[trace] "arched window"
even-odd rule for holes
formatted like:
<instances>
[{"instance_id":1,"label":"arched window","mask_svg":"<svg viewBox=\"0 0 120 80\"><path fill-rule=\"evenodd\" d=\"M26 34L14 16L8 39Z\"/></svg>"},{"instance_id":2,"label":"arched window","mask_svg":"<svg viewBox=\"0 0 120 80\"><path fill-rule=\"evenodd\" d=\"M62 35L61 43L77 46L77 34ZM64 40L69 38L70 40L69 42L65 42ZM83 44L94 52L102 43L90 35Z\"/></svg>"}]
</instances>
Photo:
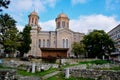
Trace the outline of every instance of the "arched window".
<instances>
[{"instance_id":1,"label":"arched window","mask_svg":"<svg viewBox=\"0 0 120 80\"><path fill-rule=\"evenodd\" d=\"M32 24L34 22L34 18L32 18Z\"/></svg>"},{"instance_id":2,"label":"arched window","mask_svg":"<svg viewBox=\"0 0 120 80\"><path fill-rule=\"evenodd\" d=\"M60 23L59 21L57 27L60 28Z\"/></svg>"},{"instance_id":3,"label":"arched window","mask_svg":"<svg viewBox=\"0 0 120 80\"><path fill-rule=\"evenodd\" d=\"M50 47L50 42L51 41L47 40L47 47Z\"/></svg>"},{"instance_id":4,"label":"arched window","mask_svg":"<svg viewBox=\"0 0 120 80\"><path fill-rule=\"evenodd\" d=\"M43 39L43 47L45 47L45 39Z\"/></svg>"},{"instance_id":5,"label":"arched window","mask_svg":"<svg viewBox=\"0 0 120 80\"><path fill-rule=\"evenodd\" d=\"M65 40L64 38L62 42L63 48L65 48Z\"/></svg>"},{"instance_id":6,"label":"arched window","mask_svg":"<svg viewBox=\"0 0 120 80\"><path fill-rule=\"evenodd\" d=\"M65 21L62 21L62 26L64 29L65 25Z\"/></svg>"},{"instance_id":7,"label":"arched window","mask_svg":"<svg viewBox=\"0 0 120 80\"><path fill-rule=\"evenodd\" d=\"M39 39L39 47L41 47L41 39Z\"/></svg>"},{"instance_id":8,"label":"arched window","mask_svg":"<svg viewBox=\"0 0 120 80\"><path fill-rule=\"evenodd\" d=\"M69 23L67 21L67 27L69 27Z\"/></svg>"},{"instance_id":9,"label":"arched window","mask_svg":"<svg viewBox=\"0 0 120 80\"><path fill-rule=\"evenodd\" d=\"M66 48L69 48L68 43L68 39L66 39Z\"/></svg>"},{"instance_id":10,"label":"arched window","mask_svg":"<svg viewBox=\"0 0 120 80\"><path fill-rule=\"evenodd\" d=\"M35 21L35 24L37 24L37 18Z\"/></svg>"}]
</instances>

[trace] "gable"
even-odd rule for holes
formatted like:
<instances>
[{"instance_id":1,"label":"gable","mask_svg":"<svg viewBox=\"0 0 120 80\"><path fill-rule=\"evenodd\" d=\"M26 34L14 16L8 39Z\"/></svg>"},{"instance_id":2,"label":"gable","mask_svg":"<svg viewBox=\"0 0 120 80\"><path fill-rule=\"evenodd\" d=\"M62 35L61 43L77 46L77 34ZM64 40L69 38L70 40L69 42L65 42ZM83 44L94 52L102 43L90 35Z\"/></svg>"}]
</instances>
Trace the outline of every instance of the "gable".
<instances>
[{"instance_id":1,"label":"gable","mask_svg":"<svg viewBox=\"0 0 120 80\"><path fill-rule=\"evenodd\" d=\"M73 34L74 32L69 29L59 29L58 31L57 29L57 33L62 34Z\"/></svg>"}]
</instances>

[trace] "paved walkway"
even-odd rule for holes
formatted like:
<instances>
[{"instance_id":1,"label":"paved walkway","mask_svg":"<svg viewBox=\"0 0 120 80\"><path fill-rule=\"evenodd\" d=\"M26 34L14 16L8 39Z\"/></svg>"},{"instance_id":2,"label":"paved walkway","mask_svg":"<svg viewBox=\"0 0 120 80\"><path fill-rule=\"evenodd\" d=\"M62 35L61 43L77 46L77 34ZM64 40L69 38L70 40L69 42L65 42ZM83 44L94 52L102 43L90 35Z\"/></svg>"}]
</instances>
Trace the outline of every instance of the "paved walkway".
<instances>
[{"instance_id":1,"label":"paved walkway","mask_svg":"<svg viewBox=\"0 0 120 80\"><path fill-rule=\"evenodd\" d=\"M59 71L55 71L55 72L48 74L42 77L43 80L53 76L61 72Z\"/></svg>"}]
</instances>

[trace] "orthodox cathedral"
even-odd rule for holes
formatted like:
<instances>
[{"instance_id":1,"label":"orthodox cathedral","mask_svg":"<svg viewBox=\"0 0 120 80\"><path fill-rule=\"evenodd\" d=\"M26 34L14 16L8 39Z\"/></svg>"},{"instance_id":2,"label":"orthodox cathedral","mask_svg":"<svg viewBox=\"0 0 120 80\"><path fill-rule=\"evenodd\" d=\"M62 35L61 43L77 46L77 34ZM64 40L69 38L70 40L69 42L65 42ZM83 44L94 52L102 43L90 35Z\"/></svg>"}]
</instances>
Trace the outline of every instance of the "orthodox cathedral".
<instances>
[{"instance_id":1,"label":"orthodox cathedral","mask_svg":"<svg viewBox=\"0 0 120 80\"><path fill-rule=\"evenodd\" d=\"M42 57L50 57L50 56L54 57L58 57L65 58L69 57L74 54L71 52L72 48L72 46L71 45L75 42L80 42L82 39L84 35L83 33L75 32L69 29L69 22L70 20L66 14L62 13L59 14L55 20L56 24L56 28L55 31L42 31L42 30L39 24L38 25L39 18L38 14L34 11L27 17L29 18L28 25L30 25L32 29L31 32L31 37L32 41L31 45L31 49L27 55L30 55Z\"/></svg>"}]
</instances>

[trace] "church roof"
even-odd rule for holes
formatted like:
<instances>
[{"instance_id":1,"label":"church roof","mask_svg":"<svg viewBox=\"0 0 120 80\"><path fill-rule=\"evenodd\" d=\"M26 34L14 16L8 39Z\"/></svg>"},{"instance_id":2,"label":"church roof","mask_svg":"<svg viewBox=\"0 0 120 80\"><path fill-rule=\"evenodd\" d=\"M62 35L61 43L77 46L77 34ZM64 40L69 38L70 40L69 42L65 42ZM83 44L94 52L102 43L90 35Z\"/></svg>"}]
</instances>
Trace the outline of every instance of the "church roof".
<instances>
[{"instance_id":1,"label":"church roof","mask_svg":"<svg viewBox=\"0 0 120 80\"><path fill-rule=\"evenodd\" d=\"M57 18L61 17L65 17L63 18L67 17L68 18L66 14L62 13L60 13L57 17Z\"/></svg>"},{"instance_id":2,"label":"church roof","mask_svg":"<svg viewBox=\"0 0 120 80\"><path fill-rule=\"evenodd\" d=\"M35 10L29 15L34 15L38 16L37 12Z\"/></svg>"}]
</instances>

